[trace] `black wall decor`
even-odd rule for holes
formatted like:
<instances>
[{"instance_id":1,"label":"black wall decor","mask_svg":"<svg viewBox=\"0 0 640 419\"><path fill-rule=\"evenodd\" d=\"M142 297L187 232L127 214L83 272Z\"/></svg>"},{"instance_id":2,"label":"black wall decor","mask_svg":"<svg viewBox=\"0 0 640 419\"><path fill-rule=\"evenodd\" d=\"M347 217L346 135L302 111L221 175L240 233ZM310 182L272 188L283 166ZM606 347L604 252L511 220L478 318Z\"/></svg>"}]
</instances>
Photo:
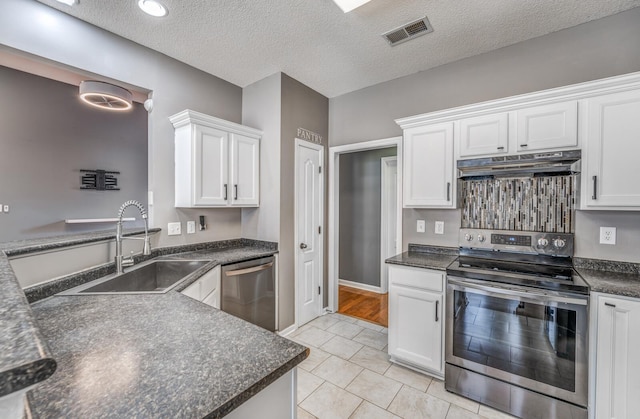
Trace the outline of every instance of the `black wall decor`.
<instances>
[{"instance_id":1,"label":"black wall decor","mask_svg":"<svg viewBox=\"0 0 640 419\"><path fill-rule=\"evenodd\" d=\"M115 176L121 173L116 171L92 170L81 169L80 173L86 173L81 176L81 189L106 190L119 190L118 184L118 180Z\"/></svg>"}]
</instances>

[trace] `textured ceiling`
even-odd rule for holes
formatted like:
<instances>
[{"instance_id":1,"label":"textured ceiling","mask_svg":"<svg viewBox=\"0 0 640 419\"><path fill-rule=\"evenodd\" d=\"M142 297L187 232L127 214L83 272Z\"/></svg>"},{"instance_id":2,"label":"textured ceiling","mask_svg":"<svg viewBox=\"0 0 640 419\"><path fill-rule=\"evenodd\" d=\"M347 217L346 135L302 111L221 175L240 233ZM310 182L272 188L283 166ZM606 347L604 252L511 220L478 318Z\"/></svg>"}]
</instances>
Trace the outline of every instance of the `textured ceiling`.
<instances>
[{"instance_id":1,"label":"textured ceiling","mask_svg":"<svg viewBox=\"0 0 640 419\"><path fill-rule=\"evenodd\" d=\"M52 0L37 0L43 3L243 87L279 71L287 74L328 97L332 97L431 68L640 6L639 0L375 0L345 15L331 0L161 0L169 8L169 15L162 19L149 17L138 9L136 0L79 0L79 4L69 7ZM380 34L426 15L434 28L435 32L393 47L388 45Z\"/></svg>"}]
</instances>

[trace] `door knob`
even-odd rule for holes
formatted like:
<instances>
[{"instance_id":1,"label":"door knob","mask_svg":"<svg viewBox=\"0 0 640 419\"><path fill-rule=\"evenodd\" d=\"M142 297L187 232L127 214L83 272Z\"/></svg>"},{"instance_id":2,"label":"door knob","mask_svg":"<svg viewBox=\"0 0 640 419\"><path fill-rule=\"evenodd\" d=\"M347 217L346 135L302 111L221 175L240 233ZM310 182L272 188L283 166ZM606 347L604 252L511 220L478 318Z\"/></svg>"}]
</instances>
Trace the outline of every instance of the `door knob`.
<instances>
[{"instance_id":1,"label":"door knob","mask_svg":"<svg viewBox=\"0 0 640 419\"><path fill-rule=\"evenodd\" d=\"M306 249L308 246L304 243L300 243L300 249Z\"/></svg>"}]
</instances>

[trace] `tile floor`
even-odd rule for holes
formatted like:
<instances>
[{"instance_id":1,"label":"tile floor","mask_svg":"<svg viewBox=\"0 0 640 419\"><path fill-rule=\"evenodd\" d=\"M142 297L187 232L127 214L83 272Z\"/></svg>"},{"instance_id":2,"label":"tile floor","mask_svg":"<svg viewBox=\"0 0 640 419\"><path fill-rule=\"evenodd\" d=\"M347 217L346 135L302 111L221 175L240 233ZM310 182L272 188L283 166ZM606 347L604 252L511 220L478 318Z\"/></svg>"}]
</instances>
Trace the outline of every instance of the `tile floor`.
<instances>
[{"instance_id":1,"label":"tile floor","mask_svg":"<svg viewBox=\"0 0 640 419\"><path fill-rule=\"evenodd\" d=\"M399 418L442 419L500 419L513 417L468 399L447 392L442 381L415 372L388 362L387 351L387 328L340 314L327 314L303 326L287 337L311 348L310 356L298 367L298 419L395 419Z\"/></svg>"}]
</instances>

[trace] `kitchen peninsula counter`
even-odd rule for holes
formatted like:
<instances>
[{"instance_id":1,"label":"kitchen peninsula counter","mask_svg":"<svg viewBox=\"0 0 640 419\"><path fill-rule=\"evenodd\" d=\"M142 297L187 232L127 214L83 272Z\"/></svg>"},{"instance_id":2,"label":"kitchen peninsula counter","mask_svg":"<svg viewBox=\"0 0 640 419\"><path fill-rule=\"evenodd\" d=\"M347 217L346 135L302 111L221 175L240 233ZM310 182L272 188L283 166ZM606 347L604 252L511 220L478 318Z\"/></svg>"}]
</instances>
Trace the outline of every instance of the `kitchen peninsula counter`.
<instances>
[{"instance_id":1,"label":"kitchen peninsula counter","mask_svg":"<svg viewBox=\"0 0 640 419\"><path fill-rule=\"evenodd\" d=\"M58 364L58 370L54 376L29 393L29 404L34 418L59 417L168 417L179 418L222 417L289 371L308 356L309 350L303 346L185 296L175 291L160 295L55 296L33 304L33 312L43 334Z\"/></svg>"}]
</instances>

